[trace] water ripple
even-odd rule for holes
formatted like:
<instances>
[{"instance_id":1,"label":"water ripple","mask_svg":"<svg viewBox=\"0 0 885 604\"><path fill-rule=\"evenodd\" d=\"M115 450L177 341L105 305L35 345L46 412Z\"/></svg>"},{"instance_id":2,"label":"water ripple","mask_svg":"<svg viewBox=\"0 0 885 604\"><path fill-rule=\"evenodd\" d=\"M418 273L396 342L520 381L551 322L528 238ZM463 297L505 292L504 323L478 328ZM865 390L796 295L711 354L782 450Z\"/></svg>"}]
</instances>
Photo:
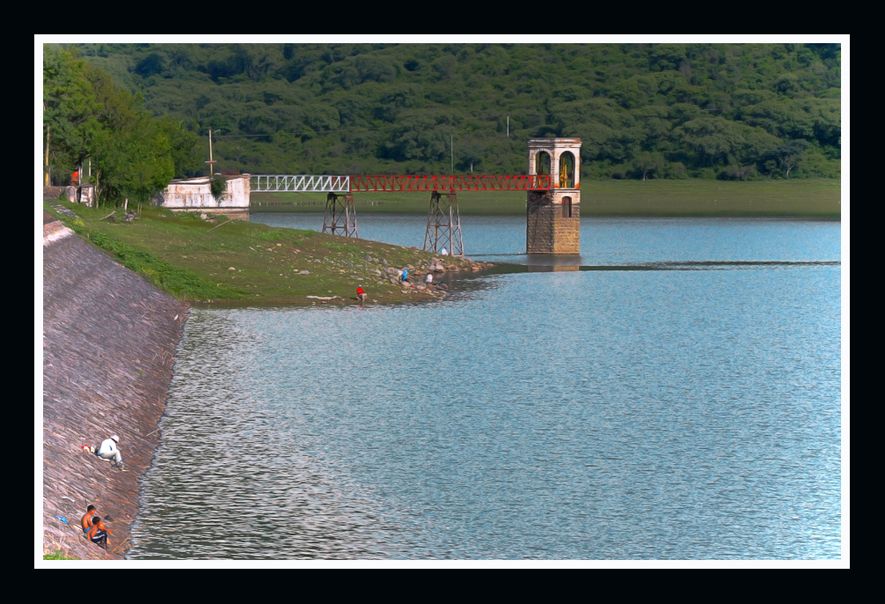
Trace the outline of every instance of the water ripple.
<instances>
[{"instance_id":1,"label":"water ripple","mask_svg":"<svg viewBox=\"0 0 885 604\"><path fill-rule=\"evenodd\" d=\"M603 271L507 274L490 277L467 298L431 305L388 308L192 311L178 355L158 452L144 485L142 514L133 530L131 558L337 559L838 559L841 543L839 266L784 266L775 271Z\"/></svg>"}]
</instances>

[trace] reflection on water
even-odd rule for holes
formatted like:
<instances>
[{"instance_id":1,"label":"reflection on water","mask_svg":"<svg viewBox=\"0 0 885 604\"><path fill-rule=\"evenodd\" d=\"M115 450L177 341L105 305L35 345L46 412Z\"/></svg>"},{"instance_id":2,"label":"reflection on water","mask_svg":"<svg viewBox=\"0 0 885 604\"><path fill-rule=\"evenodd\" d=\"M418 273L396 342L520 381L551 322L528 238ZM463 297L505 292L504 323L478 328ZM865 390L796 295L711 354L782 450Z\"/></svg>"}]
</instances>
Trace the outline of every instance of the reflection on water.
<instances>
[{"instance_id":1,"label":"reflection on water","mask_svg":"<svg viewBox=\"0 0 885 604\"><path fill-rule=\"evenodd\" d=\"M531 254L526 256L526 263L529 272L549 272L576 271L581 269L582 259L580 255Z\"/></svg>"},{"instance_id":2,"label":"reflection on water","mask_svg":"<svg viewBox=\"0 0 885 604\"><path fill-rule=\"evenodd\" d=\"M385 308L192 310L178 355L155 464L145 478L142 512L133 531L131 558L337 559L838 559L841 547L840 368L840 267L832 233L815 229L780 235L796 243L796 249L780 253L766 226L746 234L725 222L722 233L742 239L746 253L731 259L707 245L714 236L684 239L682 254L663 253L656 263L717 260L718 265L658 270L585 270L498 274L475 281L484 285L457 299L435 304ZM643 263L642 255L616 254L595 259L598 266ZM661 241L686 233L678 226L675 233L654 235Z\"/></svg>"}]
</instances>

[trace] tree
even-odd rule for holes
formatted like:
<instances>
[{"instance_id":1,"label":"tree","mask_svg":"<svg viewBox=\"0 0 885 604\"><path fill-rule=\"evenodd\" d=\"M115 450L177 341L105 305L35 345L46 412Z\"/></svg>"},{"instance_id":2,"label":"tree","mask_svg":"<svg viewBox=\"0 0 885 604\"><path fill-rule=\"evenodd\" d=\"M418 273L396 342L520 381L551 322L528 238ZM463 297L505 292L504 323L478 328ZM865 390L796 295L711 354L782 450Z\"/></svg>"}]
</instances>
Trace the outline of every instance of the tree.
<instances>
[{"instance_id":1,"label":"tree","mask_svg":"<svg viewBox=\"0 0 885 604\"><path fill-rule=\"evenodd\" d=\"M99 126L96 116L97 105L88 76L89 67L71 52L52 45L45 45L44 50L43 79L43 111L44 149L44 185L49 185L50 167L53 163L66 171L81 163L88 156L91 142Z\"/></svg>"},{"instance_id":2,"label":"tree","mask_svg":"<svg viewBox=\"0 0 885 604\"><path fill-rule=\"evenodd\" d=\"M226 181L224 177L219 175L216 175L211 178L210 183L210 191L214 199L220 200L226 191Z\"/></svg>"},{"instance_id":3,"label":"tree","mask_svg":"<svg viewBox=\"0 0 885 604\"><path fill-rule=\"evenodd\" d=\"M158 120L160 129L166 134L169 141L174 170L174 177L198 176L205 167L200 138L194 133L185 129L181 121L170 117L163 117Z\"/></svg>"},{"instance_id":4,"label":"tree","mask_svg":"<svg viewBox=\"0 0 885 604\"><path fill-rule=\"evenodd\" d=\"M68 50L47 46L44 63L44 128L46 139L46 158L52 151L59 160L72 166L81 164L87 156L94 160L98 203L119 202L126 198L141 202L147 201L175 176L196 172L200 166L197 136L185 130L178 120L154 118L141 108L141 100L115 84L109 74L84 62Z\"/></svg>"},{"instance_id":5,"label":"tree","mask_svg":"<svg viewBox=\"0 0 885 604\"><path fill-rule=\"evenodd\" d=\"M110 71L117 87L143 91L147 110L183 122L193 131L224 127L229 135L255 134L218 145L217 160L258 173L292 165L290 150L279 144L280 132L297 133L300 168L325 166L340 173L357 164L367 171L436 171L449 165L448 137L454 129L457 142L475 141L485 170L525 170L525 140L538 134L582 137L586 174L640 178L737 174L753 164L760 173L793 178L834 173L838 168L841 140L840 45L766 44L428 44L210 44L76 45L91 64ZM801 138L810 145L794 168L780 164L773 150ZM188 143L169 132L177 175L182 173L179 151ZM649 157L641 154L662 154L664 170L639 168ZM508 115L510 137L505 136Z\"/></svg>"},{"instance_id":6,"label":"tree","mask_svg":"<svg viewBox=\"0 0 885 604\"><path fill-rule=\"evenodd\" d=\"M134 72L144 78L161 73L165 68L165 63L161 55L157 53L151 53L135 65Z\"/></svg>"},{"instance_id":7,"label":"tree","mask_svg":"<svg viewBox=\"0 0 885 604\"><path fill-rule=\"evenodd\" d=\"M784 178L789 178L792 171L798 164L800 158L809 146L809 142L802 140L792 140L778 147L772 154L783 174Z\"/></svg>"},{"instance_id":8,"label":"tree","mask_svg":"<svg viewBox=\"0 0 885 604\"><path fill-rule=\"evenodd\" d=\"M111 202L117 203L127 197L139 202L147 202L167 185L174 175L174 166L169 138L157 123L146 115L141 115L123 131L103 130L96 140L94 154L98 168L99 200L104 203Z\"/></svg>"},{"instance_id":9,"label":"tree","mask_svg":"<svg viewBox=\"0 0 885 604\"><path fill-rule=\"evenodd\" d=\"M755 128L719 117L702 117L687 122L675 131L682 145L688 148L690 157L701 166L731 165L738 164L743 165L761 160L780 143L779 139L760 128Z\"/></svg>"},{"instance_id":10,"label":"tree","mask_svg":"<svg viewBox=\"0 0 885 604\"><path fill-rule=\"evenodd\" d=\"M644 182L650 176L658 176L664 171L664 167L666 163L664 156L660 153L650 152L639 152L635 163L637 172L641 174L641 178Z\"/></svg>"}]
</instances>

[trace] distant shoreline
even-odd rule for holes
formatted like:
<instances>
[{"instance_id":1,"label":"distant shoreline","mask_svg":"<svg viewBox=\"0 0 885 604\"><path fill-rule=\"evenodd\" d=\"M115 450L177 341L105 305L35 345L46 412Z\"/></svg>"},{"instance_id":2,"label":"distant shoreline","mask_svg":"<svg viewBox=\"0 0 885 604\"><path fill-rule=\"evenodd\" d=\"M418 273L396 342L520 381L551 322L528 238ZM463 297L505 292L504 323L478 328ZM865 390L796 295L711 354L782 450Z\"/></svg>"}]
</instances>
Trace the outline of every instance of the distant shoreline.
<instances>
[{"instance_id":1,"label":"distant shoreline","mask_svg":"<svg viewBox=\"0 0 885 604\"><path fill-rule=\"evenodd\" d=\"M841 218L841 181L837 179L806 179L751 181L687 180L608 180L604 181L586 180L582 182L581 215L597 217L764 217L805 218L836 220ZM523 215L525 211L525 192L481 192L465 191L458 194L461 213L465 215ZM426 214L429 193L356 193L355 198L357 211L361 213L391 213ZM250 212L323 212L326 197L320 194L274 193L253 193Z\"/></svg>"}]
</instances>

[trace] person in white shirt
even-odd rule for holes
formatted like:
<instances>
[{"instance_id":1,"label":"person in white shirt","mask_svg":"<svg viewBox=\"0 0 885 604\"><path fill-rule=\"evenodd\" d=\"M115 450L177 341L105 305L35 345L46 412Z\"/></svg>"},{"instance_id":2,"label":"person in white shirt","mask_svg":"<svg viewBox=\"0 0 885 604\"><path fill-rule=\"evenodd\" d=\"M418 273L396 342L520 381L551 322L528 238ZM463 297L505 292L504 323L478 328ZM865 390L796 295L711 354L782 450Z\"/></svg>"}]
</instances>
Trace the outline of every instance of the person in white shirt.
<instances>
[{"instance_id":1,"label":"person in white shirt","mask_svg":"<svg viewBox=\"0 0 885 604\"><path fill-rule=\"evenodd\" d=\"M433 277L432 273L428 273L426 276L425 281L426 285L430 286L430 284L431 286L433 281Z\"/></svg>"},{"instance_id":2,"label":"person in white shirt","mask_svg":"<svg viewBox=\"0 0 885 604\"><path fill-rule=\"evenodd\" d=\"M99 457L106 460L113 461L116 466L122 467L123 465L121 453L118 448L119 438L117 435L113 435L109 438L104 440L96 451L95 454Z\"/></svg>"}]
</instances>

